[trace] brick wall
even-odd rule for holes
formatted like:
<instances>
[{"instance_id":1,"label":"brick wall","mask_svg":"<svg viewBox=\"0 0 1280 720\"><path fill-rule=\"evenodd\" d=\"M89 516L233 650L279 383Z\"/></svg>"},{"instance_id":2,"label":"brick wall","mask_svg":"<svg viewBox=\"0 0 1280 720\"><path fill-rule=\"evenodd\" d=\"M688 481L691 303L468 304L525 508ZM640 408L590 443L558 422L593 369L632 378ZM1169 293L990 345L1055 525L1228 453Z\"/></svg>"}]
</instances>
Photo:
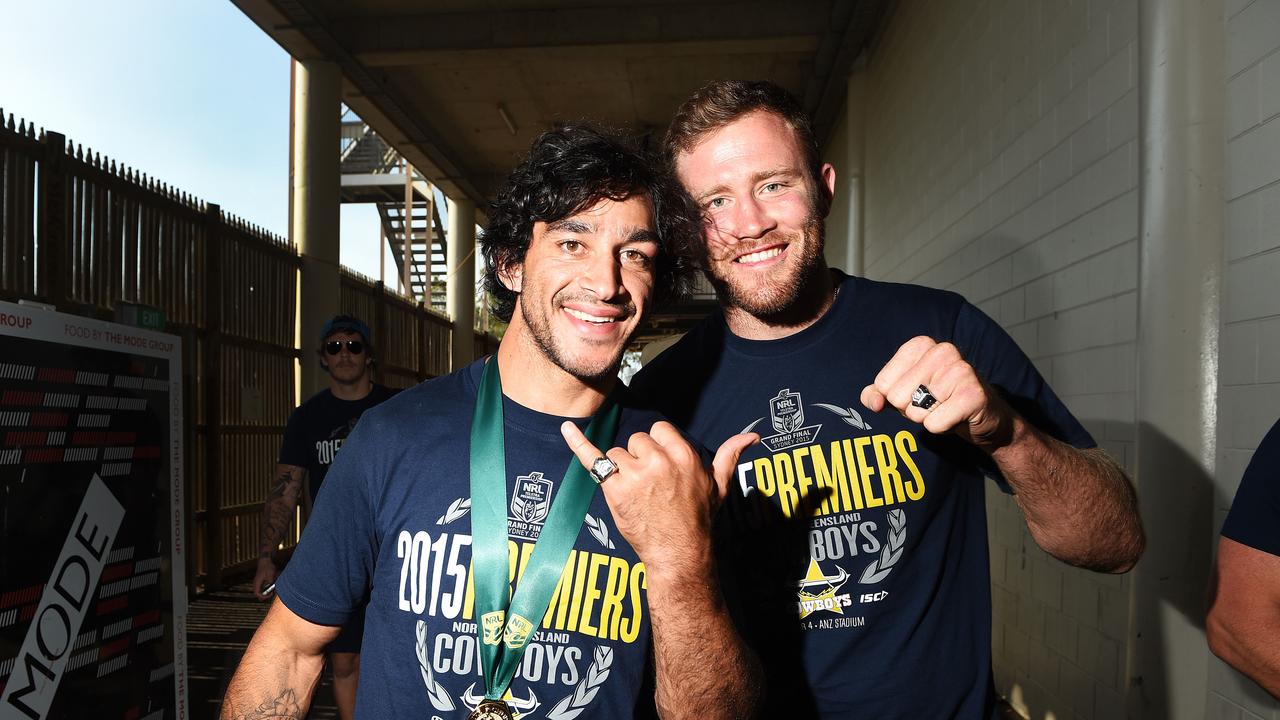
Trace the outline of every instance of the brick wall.
<instances>
[{"instance_id":1,"label":"brick wall","mask_svg":"<svg viewBox=\"0 0 1280 720\"><path fill-rule=\"evenodd\" d=\"M1132 470L1138 265L1138 108L1137 75L1138 0L908 0L898 5L866 69L865 164L865 264L867 277L924 284L959 291L1005 327L1105 449ZM1130 579L1076 571L1048 557L1032 542L1015 502L992 488L988 494L993 600L993 653L998 689L1030 717L1123 717Z\"/></svg>"},{"instance_id":2,"label":"brick wall","mask_svg":"<svg viewBox=\"0 0 1280 720\"><path fill-rule=\"evenodd\" d=\"M1219 443L1215 497L1217 506L1215 529L1220 527L1243 472L1261 438L1280 415L1280 0L1226 0L1226 223L1220 363ZM1208 718L1280 720L1280 704L1214 657L1210 662Z\"/></svg>"}]
</instances>

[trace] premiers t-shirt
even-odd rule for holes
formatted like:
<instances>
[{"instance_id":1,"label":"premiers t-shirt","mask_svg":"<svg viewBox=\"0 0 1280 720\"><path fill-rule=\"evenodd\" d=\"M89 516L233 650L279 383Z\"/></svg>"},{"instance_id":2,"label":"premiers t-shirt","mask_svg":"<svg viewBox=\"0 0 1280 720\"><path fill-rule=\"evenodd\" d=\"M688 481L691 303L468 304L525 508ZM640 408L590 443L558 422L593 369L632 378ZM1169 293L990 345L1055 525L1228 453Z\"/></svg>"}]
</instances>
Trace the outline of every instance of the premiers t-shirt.
<instances>
[{"instance_id":1,"label":"premiers t-shirt","mask_svg":"<svg viewBox=\"0 0 1280 720\"><path fill-rule=\"evenodd\" d=\"M308 472L308 482L313 503L336 455L364 412L393 396L397 391L375 383L370 393L361 399L353 401L339 399L328 389L316 394L293 411L286 427L279 458L280 463L306 468Z\"/></svg>"},{"instance_id":2,"label":"premiers t-shirt","mask_svg":"<svg viewBox=\"0 0 1280 720\"><path fill-rule=\"evenodd\" d=\"M711 450L735 433L755 430L763 440L742 454L721 520L727 529L726 587L741 610L738 625L765 665L768 697L764 717L884 718L984 718L995 702L990 665L990 596L983 474L996 474L990 458L954 435L933 435L890 408L875 414L860 404L859 395L904 342L919 334L954 343L987 382L997 387L1021 413L1050 434L1081 448L1094 445L1006 332L957 294L913 286L876 282L835 273L839 291L831 309L811 326L782 340L750 341L733 335L717 312L640 372L630 387Z\"/></svg>"},{"instance_id":3,"label":"premiers t-shirt","mask_svg":"<svg viewBox=\"0 0 1280 720\"><path fill-rule=\"evenodd\" d=\"M334 464L293 558L277 584L280 598L294 613L316 624L339 625L369 594L356 713L361 718L466 718L485 693L478 646L471 565L472 549L469 474L469 435L483 361L405 391L365 414ZM631 718L644 680L650 633L644 566L617 529L602 493L596 492L542 624L529 641L506 700L524 718ZM508 533L513 586L517 586L570 462L575 462L558 429L565 418L539 413L504 398ZM638 431L648 431L658 416L624 407L614 445Z\"/></svg>"},{"instance_id":4,"label":"premiers t-shirt","mask_svg":"<svg viewBox=\"0 0 1280 720\"><path fill-rule=\"evenodd\" d=\"M1223 536L1270 554L1280 556L1280 473L1277 469L1280 465L1280 422L1276 423L1264 438L1254 454L1243 477L1221 532Z\"/></svg>"}]
</instances>

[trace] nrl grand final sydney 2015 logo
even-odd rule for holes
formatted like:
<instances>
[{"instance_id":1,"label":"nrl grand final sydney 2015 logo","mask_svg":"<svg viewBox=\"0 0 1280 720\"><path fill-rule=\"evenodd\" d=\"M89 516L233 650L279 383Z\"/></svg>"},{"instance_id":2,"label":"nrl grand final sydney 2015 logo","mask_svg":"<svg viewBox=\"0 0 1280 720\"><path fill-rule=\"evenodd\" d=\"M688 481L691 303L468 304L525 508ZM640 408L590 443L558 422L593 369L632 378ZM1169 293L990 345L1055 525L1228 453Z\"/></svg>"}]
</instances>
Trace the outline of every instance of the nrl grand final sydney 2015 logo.
<instances>
[{"instance_id":1,"label":"nrl grand final sydney 2015 logo","mask_svg":"<svg viewBox=\"0 0 1280 720\"><path fill-rule=\"evenodd\" d=\"M509 508L508 530L511 535L528 539L535 540L539 537L542 525L550 511L553 483L540 472L532 472L527 475L517 477Z\"/></svg>"},{"instance_id":2,"label":"nrl grand final sydney 2015 logo","mask_svg":"<svg viewBox=\"0 0 1280 720\"><path fill-rule=\"evenodd\" d=\"M769 401L770 421L777 434L762 438L762 442L774 452L814 442L822 424L804 426L805 415L801 395L797 392L791 392L789 388L783 388Z\"/></svg>"},{"instance_id":3,"label":"nrl grand final sydney 2015 logo","mask_svg":"<svg viewBox=\"0 0 1280 720\"><path fill-rule=\"evenodd\" d=\"M771 425L777 434L762 438L761 442L773 452L777 452L798 446L809 444L815 441L823 424L804 425L805 417L803 400L799 392L793 392L788 388L784 388L768 401ZM826 403L813 403L813 406L833 413L845 423L860 430L871 430L871 425L865 421L855 409ZM753 421L740 431L744 433L751 432L765 419L761 417Z\"/></svg>"}]
</instances>

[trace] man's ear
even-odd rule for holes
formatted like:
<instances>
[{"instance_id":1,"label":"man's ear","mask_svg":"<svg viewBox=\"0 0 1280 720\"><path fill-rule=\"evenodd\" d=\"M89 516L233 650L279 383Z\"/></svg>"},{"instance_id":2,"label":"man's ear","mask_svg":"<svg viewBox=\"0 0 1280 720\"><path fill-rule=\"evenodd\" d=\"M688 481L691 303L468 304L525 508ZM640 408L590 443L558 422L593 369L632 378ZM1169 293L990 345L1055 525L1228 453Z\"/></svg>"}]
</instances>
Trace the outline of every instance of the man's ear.
<instances>
[{"instance_id":1,"label":"man's ear","mask_svg":"<svg viewBox=\"0 0 1280 720\"><path fill-rule=\"evenodd\" d=\"M824 194L828 211L833 203L836 180L836 172L834 168L830 163L825 163L820 170L821 182L822 186L817 189L817 191Z\"/></svg>"},{"instance_id":2,"label":"man's ear","mask_svg":"<svg viewBox=\"0 0 1280 720\"><path fill-rule=\"evenodd\" d=\"M517 294L521 293L522 281L522 264L512 263L508 263L498 270L497 275L500 282L509 290Z\"/></svg>"}]
</instances>

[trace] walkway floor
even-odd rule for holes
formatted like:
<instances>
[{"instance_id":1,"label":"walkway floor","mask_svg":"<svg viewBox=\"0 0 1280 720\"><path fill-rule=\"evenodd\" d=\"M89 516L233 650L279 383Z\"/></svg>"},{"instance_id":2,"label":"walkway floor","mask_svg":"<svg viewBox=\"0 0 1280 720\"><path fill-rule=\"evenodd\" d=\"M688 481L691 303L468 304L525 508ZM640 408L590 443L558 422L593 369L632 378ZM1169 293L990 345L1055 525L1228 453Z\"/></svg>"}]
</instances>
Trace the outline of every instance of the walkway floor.
<instances>
[{"instance_id":1,"label":"walkway floor","mask_svg":"<svg viewBox=\"0 0 1280 720\"><path fill-rule=\"evenodd\" d=\"M268 604L255 600L249 585L245 584L199 597L190 604L188 619L188 661L191 717L195 720L216 719L227 686L254 632L265 616ZM313 720L329 720L337 717L329 676L326 671L317 690L309 717Z\"/></svg>"},{"instance_id":2,"label":"walkway floor","mask_svg":"<svg viewBox=\"0 0 1280 720\"><path fill-rule=\"evenodd\" d=\"M207 594L192 602L188 618L190 708L193 720L216 720L227 685L252 635L265 616L267 604L255 600L248 583L224 591ZM313 720L331 720L337 718L329 676L326 672L317 691L309 717ZM1002 720L1023 720L1008 704L1001 703Z\"/></svg>"}]
</instances>

